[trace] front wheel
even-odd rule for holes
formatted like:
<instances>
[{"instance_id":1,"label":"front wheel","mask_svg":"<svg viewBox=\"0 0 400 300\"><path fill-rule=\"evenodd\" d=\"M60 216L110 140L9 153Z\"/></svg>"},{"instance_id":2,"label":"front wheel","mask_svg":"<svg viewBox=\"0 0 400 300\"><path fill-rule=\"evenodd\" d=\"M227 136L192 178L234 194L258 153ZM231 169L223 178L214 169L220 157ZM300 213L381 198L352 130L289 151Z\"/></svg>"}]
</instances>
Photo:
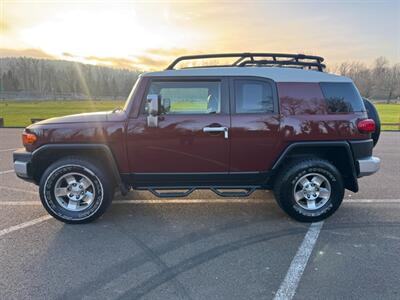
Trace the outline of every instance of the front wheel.
<instances>
[{"instance_id":1,"label":"front wheel","mask_svg":"<svg viewBox=\"0 0 400 300\"><path fill-rule=\"evenodd\" d=\"M39 190L41 201L46 210L54 217L59 220L66 223L87 223L94 220L103 214L111 202L114 194L114 186L103 169L89 160L76 157L72 157L59 160L48 167L41 178Z\"/></svg>"},{"instance_id":2,"label":"front wheel","mask_svg":"<svg viewBox=\"0 0 400 300\"><path fill-rule=\"evenodd\" d=\"M317 159L311 159L303 161L295 161L282 170L275 182L274 191L275 197L279 205L288 215L297 220L303 222L314 222L322 220L333 214L339 208L344 196L344 187L342 177L337 168L328 161Z\"/></svg>"}]
</instances>

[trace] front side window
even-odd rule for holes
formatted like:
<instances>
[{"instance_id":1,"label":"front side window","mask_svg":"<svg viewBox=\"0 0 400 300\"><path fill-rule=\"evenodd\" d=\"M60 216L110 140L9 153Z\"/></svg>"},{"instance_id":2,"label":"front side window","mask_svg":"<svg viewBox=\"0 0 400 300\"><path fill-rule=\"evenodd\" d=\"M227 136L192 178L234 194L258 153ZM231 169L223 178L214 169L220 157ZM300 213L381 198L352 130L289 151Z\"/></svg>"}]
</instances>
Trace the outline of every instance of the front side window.
<instances>
[{"instance_id":1,"label":"front side window","mask_svg":"<svg viewBox=\"0 0 400 300\"><path fill-rule=\"evenodd\" d=\"M161 104L168 98L170 105L169 111L165 111L165 114L217 114L221 112L221 83L218 81L173 81L169 82L163 81L156 81L151 83L148 94L157 94L161 96Z\"/></svg>"},{"instance_id":2,"label":"front side window","mask_svg":"<svg viewBox=\"0 0 400 300\"><path fill-rule=\"evenodd\" d=\"M236 113L260 113L273 112L274 108L273 101L273 91L272 87L270 83L264 81L254 80L235 80L235 103Z\"/></svg>"}]
</instances>

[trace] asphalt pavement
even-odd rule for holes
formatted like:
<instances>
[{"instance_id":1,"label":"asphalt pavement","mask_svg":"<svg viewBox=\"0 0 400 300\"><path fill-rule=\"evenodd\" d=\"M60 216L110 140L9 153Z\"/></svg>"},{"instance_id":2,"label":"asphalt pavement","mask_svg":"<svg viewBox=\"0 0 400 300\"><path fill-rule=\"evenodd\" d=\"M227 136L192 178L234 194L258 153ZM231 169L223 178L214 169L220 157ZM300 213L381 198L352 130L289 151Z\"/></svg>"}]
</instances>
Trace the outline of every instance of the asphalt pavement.
<instances>
[{"instance_id":1,"label":"asphalt pavement","mask_svg":"<svg viewBox=\"0 0 400 300\"><path fill-rule=\"evenodd\" d=\"M20 147L20 129L0 129L0 299L275 299L400 299L400 132L384 132L373 154L382 158L382 167L378 174L360 179L360 193L346 192L345 201L335 214L323 222L310 225L296 222L287 217L275 203L271 191L256 191L250 198L224 199L206 191L196 192L186 199L161 200L146 192L131 192L125 197L118 196L106 214L94 223L83 225L66 225L48 216L41 206L36 186L18 179L12 171L12 149Z\"/></svg>"}]
</instances>

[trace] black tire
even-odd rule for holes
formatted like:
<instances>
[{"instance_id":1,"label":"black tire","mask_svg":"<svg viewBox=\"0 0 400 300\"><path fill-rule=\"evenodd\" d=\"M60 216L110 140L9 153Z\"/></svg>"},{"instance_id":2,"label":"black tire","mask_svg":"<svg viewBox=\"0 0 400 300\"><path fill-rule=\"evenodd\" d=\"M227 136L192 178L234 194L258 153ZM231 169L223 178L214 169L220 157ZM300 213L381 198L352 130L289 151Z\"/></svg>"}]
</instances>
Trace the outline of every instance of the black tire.
<instances>
[{"instance_id":1,"label":"black tire","mask_svg":"<svg viewBox=\"0 0 400 300\"><path fill-rule=\"evenodd\" d=\"M39 190L41 201L47 212L55 218L65 223L73 224L88 223L100 217L106 210L112 201L115 188L113 181L107 176L107 172L95 163L88 159L77 157L69 157L58 160L48 167L43 174L40 181ZM93 196L90 205L79 207L80 211L72 211L62 206L69 203L68 196L56 197L55 192L56 184L62 180L64 175L71 174L76 174L74 178L87 178L92 183L89 188L88 192L92 193ZM66 199L65 202L58 200L59 198ZM83 201L78 203L84 203ZM77 184L80 186L78 181Z\"/></svg>"},{"instance_id":2,"label":"black tire","mask_svg":"<svg viewBox=\"0 0 400 300\"><path fill-rule=\"evenodd\" d=\"M373 145L375 146L377 143L379 139L381 130L381 123L378 112L376 108L373 103L369 100L365 98L363 98L364 104L366 108L368 117L369 118L374 120L376 125L376 129L374 133L371 134L371 138L373 139Z\"/></svg>"},{"instance_id":3,"label":"black tire","mask_svg":"<svg viewBox=\"0 0 400 300\"><path fill-rule=\"evenodd\" d=\"M337 210L343 200L344 194L344 187L342 177L336 167L326 160L316 159L308 159L310 160L294 161L283 168L276 178L274 186L274 194L278 204L289 216L298 221L303 222L317 222L327 218ZM298 181L308 174L318 174L328 182L330 190L330 196L325 198L328 199L326 203L320 202L321 206L316 209L311 210L303 208L295 199L295 188L299 187ZM305 201L305 206L309 202ZM315 202L316 204L319 198ZM314 177L314 175L309 176Z\"/></svg>"}]
</instances>

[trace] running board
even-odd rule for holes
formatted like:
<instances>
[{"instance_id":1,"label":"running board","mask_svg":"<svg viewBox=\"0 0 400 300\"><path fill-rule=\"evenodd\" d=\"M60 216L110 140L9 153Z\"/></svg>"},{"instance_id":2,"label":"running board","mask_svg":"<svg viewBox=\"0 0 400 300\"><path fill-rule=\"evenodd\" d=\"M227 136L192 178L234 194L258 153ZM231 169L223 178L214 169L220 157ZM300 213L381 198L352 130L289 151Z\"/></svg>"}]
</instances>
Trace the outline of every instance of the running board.
<instances>
[{"instance_id":1,"label":"running board","mask_svg":"<svg viewBox=\"0 0 400 300\"><path fill-rule=\"evenodd\" d=\"M135 189L142 190L147 190L157 197L162 198L169 198L186 197L196 190L211 190L216 194L221 197L248 197L257 189L261 187L257 186L245 186L237 187L239 186L231 187L225 187L203 186L198 187L190 187L186 188L178 187L139 187ZM221 191L227 189L231 191ZM184 191L178 191L182 189ZM233 191L235 190L241 190L239 191Z\"/></svg>"},{"instance_id":2,"label":"running board","mask_svg":"<svg viewBox=\"0 0 400 300\"><path fill-rule=\"evenodd\" d=\"M219 196L224 197L247 197L251 195L256 189L257 188L254 187L250 188L240 189L245 191L236 191L238 192L233 191L227 192L221 191L217 188L210 188L213 192Z\"/></svg>"},{"instance_id":3,"label":"running board","mask_svg":"<svg viewBox=\"0 0 400 300\"><path fill-rule=\"evenodd\" d=\"M160 198L168 198L185 197L191 194L195 189L196 188L190 188L183 192L160 192L157 190L167 190L164 188L148 188L147 190L151 192L154 195Z\"/></svg>"}]
</instances>

